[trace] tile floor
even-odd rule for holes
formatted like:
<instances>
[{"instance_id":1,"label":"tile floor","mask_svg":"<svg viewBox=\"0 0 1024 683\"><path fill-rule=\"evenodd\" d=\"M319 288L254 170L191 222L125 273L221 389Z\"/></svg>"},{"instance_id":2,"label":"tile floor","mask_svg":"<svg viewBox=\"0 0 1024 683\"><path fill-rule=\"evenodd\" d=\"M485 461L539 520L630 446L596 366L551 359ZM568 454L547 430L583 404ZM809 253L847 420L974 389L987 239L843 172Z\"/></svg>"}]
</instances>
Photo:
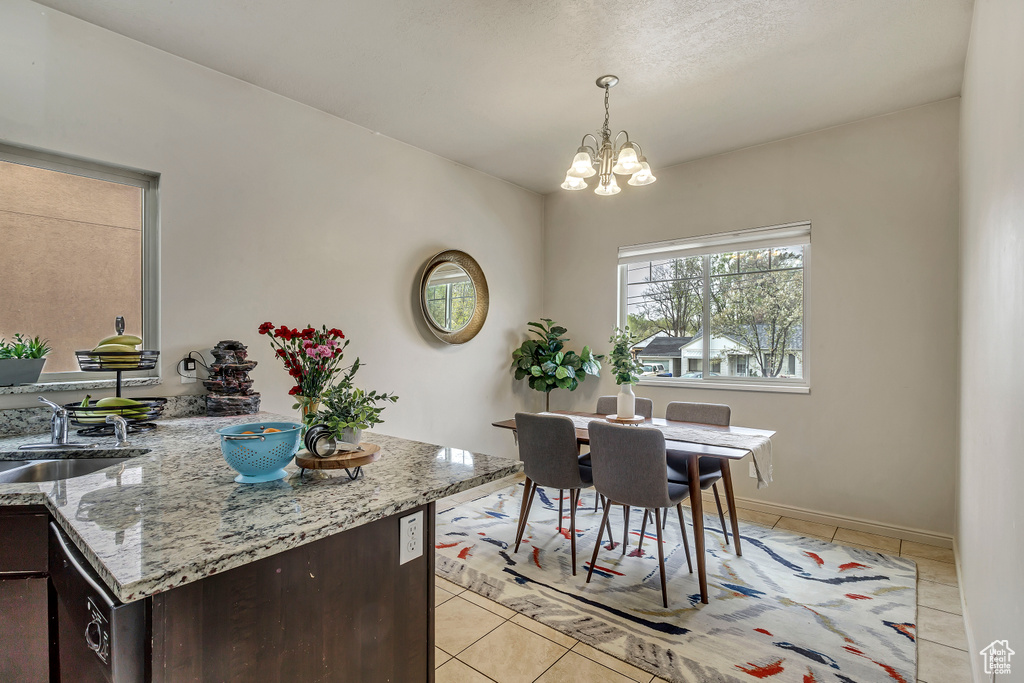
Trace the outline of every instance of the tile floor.
<instances>
[{"instance_id":1,"label":"tile floor","mask_svg":"<svg viewBox=\"0 0 1024 683\"><path fill-rule=\"evenodd\" d=\"M436 645L436 683L453 683L659 683L663 680L443 579L436 576L435 619ZM737 508L739 518L748 522L778 528L840 544L909 557L918 562L918 679L920 683L963 683L971 680L970 663L952 550L838 527ZM451 502L465 502L509 486L514 479L507 479L445 499Z\"/></svg>"}]
</instances>

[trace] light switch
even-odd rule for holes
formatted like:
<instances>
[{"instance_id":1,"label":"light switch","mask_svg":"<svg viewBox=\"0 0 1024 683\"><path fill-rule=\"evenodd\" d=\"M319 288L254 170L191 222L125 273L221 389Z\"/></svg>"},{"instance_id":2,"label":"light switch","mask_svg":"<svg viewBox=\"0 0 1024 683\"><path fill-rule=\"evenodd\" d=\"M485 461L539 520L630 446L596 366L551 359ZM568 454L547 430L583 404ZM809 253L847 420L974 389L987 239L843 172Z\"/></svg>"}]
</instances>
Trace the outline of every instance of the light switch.
<instances>
[{"instance_id":1,"label":"light switch","mask_svg":"<svg viewBox=\"0 0 1024 683\"><path fill-rule=\"evenodd\" d=\"M423 555L423 511L419 512L400 518L400 564L404 564Z\"/></svg>"}]
</instances>

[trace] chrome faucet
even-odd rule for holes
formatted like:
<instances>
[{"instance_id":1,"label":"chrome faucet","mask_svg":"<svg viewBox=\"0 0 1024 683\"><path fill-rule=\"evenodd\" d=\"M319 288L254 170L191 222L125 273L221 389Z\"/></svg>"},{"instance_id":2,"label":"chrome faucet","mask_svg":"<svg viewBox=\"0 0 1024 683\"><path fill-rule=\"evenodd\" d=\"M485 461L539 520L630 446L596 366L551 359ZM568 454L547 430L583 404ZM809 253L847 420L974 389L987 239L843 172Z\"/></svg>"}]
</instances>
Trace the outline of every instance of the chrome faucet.
<instances>
[{"instance_id":1,"label":"chrome faucet","mask_svg":"<svg viewBox=\"0 0 1024 683\"><path fill-rule=\"evenodd\" d=\"M128 447L130 444L127 439L127 433L128 423L121 415L108 415L106 418L106 423L114 425L114 429L116 441L115 447Z\"/></svg>"},{"instance_id":2,"label":"chrome faucet","mask_svg":"<svg viewBox=\"0 0 1024 683\"><path fill-rule=\"evenodd\" d=\"M50 450L95 448L96 444L73 443L68 441L69 414L66 409L40 395L38 400L51 408L53 412L51 419L51 442L40 444L28 444L20 446L18 450Z\"/></svg>"},{"instance_id":3,"label":"chrome faucet","mask_svg":"<svg viewBox=\"0 0 1024 683\"><path fill-rule=\"evenodd\" d=\"M68 411L63 407L41 396L37 399L51 408L53 412L51 419L51 443L54 445L63 445L68 443L68 436L69 418Z\"/></svg>"}]
</instances>

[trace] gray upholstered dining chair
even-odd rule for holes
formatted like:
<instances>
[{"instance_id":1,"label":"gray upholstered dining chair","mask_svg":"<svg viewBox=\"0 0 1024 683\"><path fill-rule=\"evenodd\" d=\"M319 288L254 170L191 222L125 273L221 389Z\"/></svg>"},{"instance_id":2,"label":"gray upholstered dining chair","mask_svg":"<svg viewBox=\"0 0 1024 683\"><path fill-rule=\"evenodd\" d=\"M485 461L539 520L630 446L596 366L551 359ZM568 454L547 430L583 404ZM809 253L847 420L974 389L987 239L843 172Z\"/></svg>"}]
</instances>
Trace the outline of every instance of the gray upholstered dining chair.
<instances>
[{"instance_id":1,"label":"gray upholstered dining chair","mask_svg":"<svg viewBox=\"0 0 1024 683\"><path fill-rule=\"evenodd\" d=\"M659 429L623 426L594 421L589 426L592 458L593 482L596 489L607 501L586 581L590 582L601 544L611 505L618 504L653 511L656 531L663 606L668 606L661 517L663 508L676 507L688 563L691 573L692 568L681 503L689 494L689 487L668 482L665 477L666 453L664 436Z\"/></svg>"},{"instance_id":2,"label":"gray upholstered dining chair","mask_svg":"<svg viewBox=\"0 0 1024 683\"><path fill-rule=\"evenodd\" d=\"M617 397L613 395L599 397L596 408L596 413L602 415L609 415L617 413ZM636 397L635 402L635 414L650 420L653 416L653 400L646 398ZM579 456L580 464L589 467L590 465L590 456L589 452ZM596 496L593 509L596 513L599 504L599 500ZM624 549L627 544L624 540Z\"/></svg>"},{"instance_id":3,"label":"gray upholstered dining chair","mask_svg":"<svg viewBox=\"0 0 1024 683\"><path fill-rule=\"evenodd\" d=\"M687 422L719 426L729 426L731 419L731 407L724 404L685 402L670 402L666 408L666 420ZM712 488L726 543L729 544L729 534L725 519L717 483L722 477L722 467L730 466L715 457L702 457L697 460L701 490ZM681 450L669 449L667 453L668 479L670 483L689 485L688 462L690 455ZM736 511L730 510L730 516L734 515Z\"/></svg>"},{"instance_id":4,"label":"gray upholstered dining chair","mask_svg":"<svg viewBox=\"0 0 1024 683\"><path fill-rule=\"evenodd\" d=\"M578 461L578 451L575 427L571 419L562 416L525 413L515 413L520 458L523 462L526 478L518 525L514 552L518 552L526 527L533 500L538 486L570 491L570 538L573 576L576 574L576 510L581 489L592 486L590 468L581 466ZM560 500L559 517L559 531L562 525Z\"/></svg>"},{"instance_id":5,"label":"gray upholstered dining chair","mask_svg":"<svg viewBox=\"0 0 1024 683\"><path fill-rule=\"evenodd\" d=\"M613 395L611 396L601 396L598 400L596 410L597 414L606 415L615 414L617 411L617 397ZM646 398L636 397L635 402L635 414L642 417L649 419L653 418L653 400Z\"/></svg>"}]
</instances>

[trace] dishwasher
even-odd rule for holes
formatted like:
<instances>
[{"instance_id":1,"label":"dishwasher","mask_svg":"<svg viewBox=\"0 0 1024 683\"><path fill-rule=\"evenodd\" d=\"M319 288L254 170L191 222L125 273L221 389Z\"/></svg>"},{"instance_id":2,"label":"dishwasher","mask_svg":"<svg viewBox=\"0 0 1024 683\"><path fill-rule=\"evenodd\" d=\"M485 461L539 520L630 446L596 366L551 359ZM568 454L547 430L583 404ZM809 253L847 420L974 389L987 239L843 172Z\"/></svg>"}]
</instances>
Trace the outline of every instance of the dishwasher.
<instances>
[{"instance_id":1,"label":"dishwasher","mask_svg":"<svg viewBox=\"0 0 1024 683\"><path fill-rule=\"evenodd\" d=\"M81 553L55 523L51 521L49 532L49 571L57 598L56 617L59 680L68 683L144 683L146 665L146 600L141 600L125 604L115 598L88 565Z\"/></svg>"}]
</instances>

